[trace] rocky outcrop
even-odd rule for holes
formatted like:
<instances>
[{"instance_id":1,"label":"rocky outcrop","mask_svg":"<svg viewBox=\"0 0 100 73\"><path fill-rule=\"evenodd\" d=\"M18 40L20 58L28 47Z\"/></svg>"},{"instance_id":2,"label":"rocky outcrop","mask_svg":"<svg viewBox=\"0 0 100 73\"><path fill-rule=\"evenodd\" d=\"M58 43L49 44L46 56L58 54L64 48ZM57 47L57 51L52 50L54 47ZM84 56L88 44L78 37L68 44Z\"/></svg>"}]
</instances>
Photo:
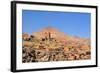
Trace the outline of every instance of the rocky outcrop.
<instances>
[{"instance_id":1,"label":"rocky outcrop","mask_svg":"<svg viewBox=\"0 0 100 73\"><path fill-rule=\"evenodd\" d=\"M31 35L25 34L22 35L23 41L22 45L23 45L22 51L23 49L22 56L22 61L23 63L34 62L41 62L56 61L65 61L80 60L84 60L91 59L91 54L90 39L81 38L77 37L74 37L66 35L65 34L61 32L56 29L49 27L51 28L47 28L35 33Z\"/></svg>"},{"instance_id":2,"label":"rocky outcrop","mask_svg":"<svg viewBox=\"0 0 100 73\"><path fill-rule=\"evenodd\" d=\"M42 50L44 49L35 49L31 48L31 49L27 47L25 48L24 46L23 51L23 63L30 62L41 62L56 61L63 61L78 60L84 60L92 58L89 56L91 55L90 51L78 52L77 50L73 49L72 49L69 51L65 51L61 48L54 49L50 50L47 51L46 49ZM61 49L63 50L58 50Z\"/></svg>"}]
</instances>

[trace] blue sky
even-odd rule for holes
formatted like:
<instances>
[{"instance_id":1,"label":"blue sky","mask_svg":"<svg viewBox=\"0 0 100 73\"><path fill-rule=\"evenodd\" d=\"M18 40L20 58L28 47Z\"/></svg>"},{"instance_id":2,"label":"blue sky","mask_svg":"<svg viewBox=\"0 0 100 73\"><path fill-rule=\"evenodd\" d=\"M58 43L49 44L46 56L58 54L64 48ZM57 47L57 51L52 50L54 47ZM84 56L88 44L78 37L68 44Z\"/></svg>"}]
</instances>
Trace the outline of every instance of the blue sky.
<instances>
[{"instance_id":1,"label":"blue sky","mask_svg":"<svg viewBox=\"0 0 100 73\"><path fill-rule=\"evenodd\" d=\"M90 13L86 13L72 12L60 12L48 11L44 11L28 10L23 10L22 13L22 26L23 24L22 29L23 33L33 34L31 33L36 32L40 30L41 29L45 28L49 26L53 27L65 33L66 34L74 36L82 37L86 38L90 38L90 28L91 22L90 18L91 20L91 15Z\"/></svg>"}]
</instances>

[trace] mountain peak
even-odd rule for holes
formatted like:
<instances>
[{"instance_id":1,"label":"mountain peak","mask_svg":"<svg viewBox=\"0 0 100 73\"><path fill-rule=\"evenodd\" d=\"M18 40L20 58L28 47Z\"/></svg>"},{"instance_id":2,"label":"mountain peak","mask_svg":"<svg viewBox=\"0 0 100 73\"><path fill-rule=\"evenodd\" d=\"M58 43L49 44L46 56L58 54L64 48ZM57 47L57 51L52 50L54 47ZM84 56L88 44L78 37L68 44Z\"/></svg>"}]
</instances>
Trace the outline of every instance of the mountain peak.
<instances>
[{"instance_id":1,"label":"mountain peak","mask_svg":"<svg viewBox=\"0 0 100 73\"><path fill-rule=\"evenodd\" d=\"M33 35L38 37L39 38L43 38L48 37L55 38L57 40L61 40L61 41L69 39L67 38L69 37L62 32L58 30L60 29L57 29L51 26L47 26L49 27L46 27L41 30L37 32L34 32Z\"/></svg>"},{"instance_id":2,"label":"mountain peak","mask_svg":"<svg viewBox=\"0 0 100 73\"><path fill-rule=\"evenodd\" d=\"M45 27L48 29L52 29L54 27L50 26Z\"/></svg>"},{"instance_id":3,"label":"mountain peak","mask_svg":"<svg viewBox=\"0 0 100 73\"><path fill-rule=\"evenodd\" d=\"M57 29L51 26L47 26L49 27L44 28L44 30L53 31L57 31Z\"/></svg>"}]
</instances>

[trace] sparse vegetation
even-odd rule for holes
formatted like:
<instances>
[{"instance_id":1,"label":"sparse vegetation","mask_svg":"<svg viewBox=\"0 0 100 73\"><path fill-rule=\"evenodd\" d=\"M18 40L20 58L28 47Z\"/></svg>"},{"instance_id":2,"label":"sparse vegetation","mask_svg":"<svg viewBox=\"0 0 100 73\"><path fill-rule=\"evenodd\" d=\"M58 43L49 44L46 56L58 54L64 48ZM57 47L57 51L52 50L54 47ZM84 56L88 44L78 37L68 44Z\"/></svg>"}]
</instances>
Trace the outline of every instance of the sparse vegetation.
<instances>
[{"instance_id":1,"label":"sparse vegetation","mask_svg":"<svg viewBox=\"0 0 100 73\"><path fill-rule=\"evenodd\" d=\"M23 46L22 51L23 49L22 54L22 61L23 63L32 62L41 62L56 61L64 61L79 60L84 60L91 59L90 42L88 39L84 39L80 38L82 39L79 38L75 39L75 37L69 37L68 35L68 37L62 33L54 29L50 28L46 29L37 33L33 35L23 34ZM59 36L60 35L62 36Z\"/></svg>"}]
</instances>

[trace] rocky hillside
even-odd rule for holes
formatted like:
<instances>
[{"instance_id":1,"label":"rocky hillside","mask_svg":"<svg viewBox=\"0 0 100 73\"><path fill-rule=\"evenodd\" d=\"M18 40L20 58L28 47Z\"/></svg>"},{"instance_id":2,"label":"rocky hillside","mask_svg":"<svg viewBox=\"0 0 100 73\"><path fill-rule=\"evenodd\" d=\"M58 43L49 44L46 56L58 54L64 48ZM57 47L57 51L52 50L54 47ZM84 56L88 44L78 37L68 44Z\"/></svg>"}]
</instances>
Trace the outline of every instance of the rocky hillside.
<instances>
[{"instance_id":1,"label":"rocky hillside","mask_svg":"<svg viewBox=\"0 0 100 73\"><path fill-rule=\"evenodd\" d=\"M33 34L31 35L23 33L22 37L23 39L23 56L22 58L23 62L22 60L23 63L30 62L38 62L53 61L62 61L77 60L84 60L89 59L91 58L91 54L90 39L83 38L72 36L67 35L62 32L60 32L60 31L56 29L51 27L46 27L48 28L45 28L37 32L33 32Z\"/></svg>"}]
</instances>

